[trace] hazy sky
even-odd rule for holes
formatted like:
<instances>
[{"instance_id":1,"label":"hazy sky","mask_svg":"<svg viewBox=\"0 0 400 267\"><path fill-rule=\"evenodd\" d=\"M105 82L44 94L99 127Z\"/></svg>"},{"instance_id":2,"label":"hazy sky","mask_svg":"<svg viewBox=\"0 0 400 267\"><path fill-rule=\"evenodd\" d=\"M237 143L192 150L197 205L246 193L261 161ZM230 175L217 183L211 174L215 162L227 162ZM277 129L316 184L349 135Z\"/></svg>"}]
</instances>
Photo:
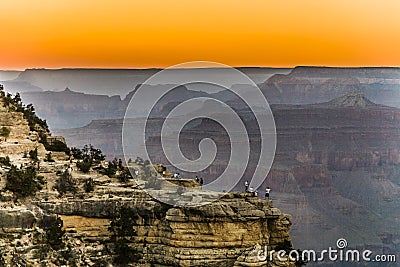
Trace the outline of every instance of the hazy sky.
<instances>
[{"instance_id":1,"label":"hazy sky","mask_svg":"<svg viewBox=\"0 0 400 267\"><path fill-rule=\"evenodd\" d=\"M394 0L140 0L0 0L0 69L22 69L34 67L56 68L63 67L91 67L132 68L163 67L182 62L196 60L215 61L230 65L241 66L280 66L289 67L297 65L362 66L400 66L400 0Z\"/></svg>"}]
</instances>

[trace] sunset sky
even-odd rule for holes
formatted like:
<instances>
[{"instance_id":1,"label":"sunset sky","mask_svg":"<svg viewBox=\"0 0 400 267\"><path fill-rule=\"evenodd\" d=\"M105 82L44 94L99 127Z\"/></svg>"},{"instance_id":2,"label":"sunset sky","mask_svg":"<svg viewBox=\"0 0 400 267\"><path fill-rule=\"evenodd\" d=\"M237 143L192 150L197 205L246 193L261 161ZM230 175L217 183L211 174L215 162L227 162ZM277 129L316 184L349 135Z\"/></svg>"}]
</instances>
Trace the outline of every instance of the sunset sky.
<instances>
[{"instance_id":1,"label":"sunset sky","mask_svg":"<svg viewBox=\"0 0 400 267\"><path fill-rule=\"evenodd\" d=\"M299 65L350 66L400 66L400 0L394 0L140 0L34 0L0 0L0 7L0 69L83 67L112 68L135 68L164 67L183 62L197 60L214 61L235 66L257 66L290 67Z\"/></svg>"}]
</instances>

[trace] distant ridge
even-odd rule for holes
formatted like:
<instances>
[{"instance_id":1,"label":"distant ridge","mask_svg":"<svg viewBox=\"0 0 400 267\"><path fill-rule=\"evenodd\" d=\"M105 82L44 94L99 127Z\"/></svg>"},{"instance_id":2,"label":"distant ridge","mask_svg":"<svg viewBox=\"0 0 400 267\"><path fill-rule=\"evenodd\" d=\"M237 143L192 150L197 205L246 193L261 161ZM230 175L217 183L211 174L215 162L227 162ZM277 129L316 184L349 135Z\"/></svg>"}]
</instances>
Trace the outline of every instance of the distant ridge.
<instances>
[{"instance_id":1,"label":"distant ridge","mask_svg":"<svg viewBox=\"0 0 400 267\"><path fill-rule=\"evenodd\" d=\"M359 90L355 90L343 96L334 99L328 102L327 104L331 106L340 107L357 107L362 108L374 106L378 105L374 103L373 102L366 98L363 92Z\"/></svg>"},{"instance_id":2,"label":"distant ridge","mask_svg":"<svg viewBox=\"0 0 400 267\"><path fill-rule=\"evenodd\" d=\"M342 67L304 66L298 66L293 68L289 75L297 76L310 77L322 77L327 76L331 77L333 75L345 77L363 77L370 78L374 77L385 78L394 78L392 77L400 78L400 67Z\"/></svg>"}]
</instances>

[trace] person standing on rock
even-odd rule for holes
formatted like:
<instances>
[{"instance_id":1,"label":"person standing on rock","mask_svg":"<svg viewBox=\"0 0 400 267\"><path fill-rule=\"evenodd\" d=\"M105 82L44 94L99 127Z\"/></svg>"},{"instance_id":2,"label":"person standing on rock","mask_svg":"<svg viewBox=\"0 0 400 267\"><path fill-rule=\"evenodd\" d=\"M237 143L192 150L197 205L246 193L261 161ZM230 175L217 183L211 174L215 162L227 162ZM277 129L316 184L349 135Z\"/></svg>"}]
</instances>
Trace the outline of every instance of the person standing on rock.
<instances>
[{"instance_id":1,"label":"person standing on rock","mask_svg":"<svg viewBox=\"0 0 400 267\"><path fill-rule=\"evenodd\" d=\"M247 180L245 182L245 192L248 192L248 188L249 184Z\"/></svg>"},{"instance_id":2,"label":"person standing on rock","mask_svg":"<svg viewBox=\"0 0 400 267\"><path fill-rule=\"evenodd\" d=\"M72 175L72 167L69 165L67 169L67 171L68 175Z\"/></svg>"},{"instance_id":3,"label":"person standing on rock","mask_svg":"<svg viewBox=\"0 0 400 267\"><path fill-rule=\"evenodd\" d=\"M200 181L198 176L196 174L195 179L198 184Z\"/></svg>"},{"instance_id":4,"label":"person standing on rock","mask_svg":"<svg viewBox=\"0 0 400 267\"><path fill-rule=\"evenodd\" d=\"M200 187L202 188L204 181L202 177L201 176L199 182L200 180Z\"/></svg>"},{"instance_id":5,"label":"person standing on rock","mask_svg":"<svg viewBox=\"0 0 400 267\"><path fill-rule=\"evenodd\" d=\"M270 195L270 189L271 191L270 187L267 187L265 191L265 199L268 199L269 201Z\"/></svg>"},{"instance_id":6,"label":"person standing on rock","mask_svg":"<svg viewBox=\"0 0 400 267\"><path fill-rule=\"evenodd\" d=\"M250 187L248 191L249 192L254 194L254 188L252 187Z\"/></svg>"}]
</instances>

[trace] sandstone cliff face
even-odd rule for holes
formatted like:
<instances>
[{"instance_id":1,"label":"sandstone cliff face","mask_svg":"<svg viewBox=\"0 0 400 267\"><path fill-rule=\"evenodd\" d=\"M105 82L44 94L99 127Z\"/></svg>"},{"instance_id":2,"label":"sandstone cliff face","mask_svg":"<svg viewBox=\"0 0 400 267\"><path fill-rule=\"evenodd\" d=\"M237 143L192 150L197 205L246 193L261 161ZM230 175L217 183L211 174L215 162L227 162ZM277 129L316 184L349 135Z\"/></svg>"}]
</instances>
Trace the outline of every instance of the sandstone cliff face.
<instances>
[{"instance_id":1,"label":"sandstone cliff face","mask_svg":"<svg viewBox=\"0 0 400 267\"><path fill-rule=\"evenodd\" d=\"M21 113L13 111L8 108L3 106L3 103L0 99L0 127L5 127L9 129L10 133L8 137L0 137L0 157L4 157L8 156L11 158L18 158L22 157L24 153L27 153L33 149L38 148L38 152L41 156L45 155L46 151L43 145L38 142L38 133L30 131L28 123Z\"/></svg>"},{"instance_id":2,"label":"sandstone cliff face","mask_svg":"<svg viewBox=\"0 0 400 267\"><path fill-rule=\"evenodd\" d=\"M122 183L116 178L110 178L92 170L88 175L77 171L76 161L70 162L65 156L58 155L55 162L42 162L47 151L37 142L37 132L30 132L27 122L21 114L8 109L0 109L2 123L12 130L7 141L2 140L0 144L1 155L10 156L12 163L21 166L36 164L23 157L23 153L32 148L39 147L41 166L38 172L46 183L41 190L31 197L17 199L13 193L4 189L5 175L0 176L0 254L9 266L108 266L113 262L113 247L108 229L111 220L122 206L129 207L137 213L136 226L137 237L130 241L130 246L135 247L143 258L138 262L132 262L129 266L162 266L169 267L180 266L184 267L195 266L246 266L247 260L242 254L255 246L265 246L272 250L284 242L290 242L291 217L272 207L272 202L255 197L252 193L229 193L219 200L204 206L188 208L166 205L154 199L144 191L138 188L135 182ZM66 234L63 238L65 246L59 249L50 248L47 242L46 221L59 215L64 222ZM79 187L76 195L67 194L61 197L53 186L58 178L57 172L63 172L68 165L72 166L72 175ZM261 263L257 266L294 266L294 261L280 262L275 260ZM95 191L88 193L84 192L83 185L88 178L93 178L96 184ZM212 196L218 193L197 189L207 196ZM198 186L193 180L182 181L185 185ZM160 194L170 194L170 188L161 188Z\"/></svg>"},{"instance_id":3,"label":"sandstone cliff face","mask_svg":"<svg viewBox=\"0 0 400 267\"><path fill-rule=\"evenodd\" d=\"M135 241L135 246L144 254L143 262L162 266L233 266L239 256L246 250L258 244L272 249L282 242L290 240L289 231L291 223L289 215L282 214L278 209L272 207L272 202L261 200L247 193L235 193L229 194L219 201L197 208L183 208L166 206L151 199L144 192L132 190L134 197L125 197L102 200L96 199L41 202L35 203L45 211L62 215L67 231L74 232L74 236L80 236L85 239L106 240L108 236L107 229L108 224L103 220L111 218L119 205L126 205L136 210L139 215L137 229L138 235ZM95 228L87 227L88 224L97 226ZM86 222L82 226L81 219Z\"/></svg>"},{"instance_id":4,"label":"sandstone cliff face","mask_svg":"<svg viewBox=\"0 0 400 267\"><path fill-rule=\"evenodd\" d=\"M93 193L84 199L69 198L57 199L46 201L34 200L29 208L20 206L0 208L0 228L0 241L9 240L15 244L19 239L19 243L16 247L24 258L34 264L38 263L37 255L28 249L39 241L30 240L30 236L41 234L40 224L46 214L57 214L61 216L67 233L68 244L77 246L75 252L79 255L78 266L82 266L112 262L112 257L109 253L109 238L110 234L107 230L110 220L120 206L128 206L135 210L138 215L136 230L138 234L132 242L132 246L136 247L143 257L141 261L131 266L245 266L247 260L241 256L247 250L257 245L268 247L269 251L286 241L290 241L289 231L291 224L291 217L272 207L272 202L262 200L249 193L230 193L218 201L205 206L194 208L182 208L168 206L152 199L145 192L135 189L120 191L113 191L110 187L109 193L106 197ZM293 262L263 262L262 266L294 266ZM8 245L0 242L0 248L7 251L13 251Z\"/></svg>"}]
</instances>

